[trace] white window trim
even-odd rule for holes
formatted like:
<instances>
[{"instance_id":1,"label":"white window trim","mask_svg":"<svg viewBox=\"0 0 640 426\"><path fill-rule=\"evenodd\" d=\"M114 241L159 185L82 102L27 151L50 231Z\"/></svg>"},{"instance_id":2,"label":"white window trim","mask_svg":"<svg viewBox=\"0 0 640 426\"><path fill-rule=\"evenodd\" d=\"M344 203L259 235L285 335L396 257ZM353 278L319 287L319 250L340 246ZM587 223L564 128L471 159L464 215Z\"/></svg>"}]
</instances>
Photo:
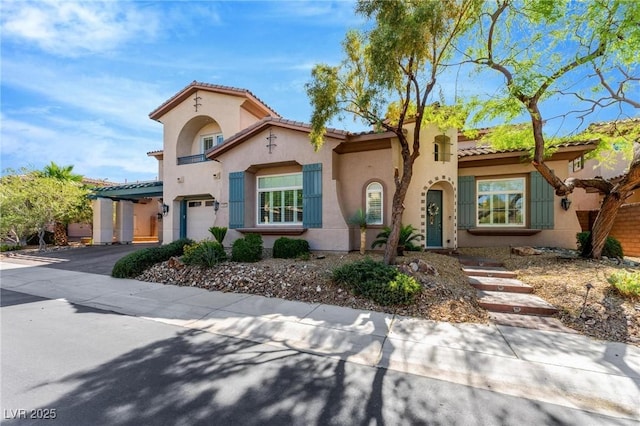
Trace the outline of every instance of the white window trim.
<instances>
[{"instance_id":1,"label":"white window trim","mask_svg":"<svg viewBox=\"0 0 640 426\"><path fill-rule=\"evenodd\" d=\"M368 183L365 192L365 214L367 225L380 225L384 224L384 186L381 182L377 181L373 181ZM374 192L380 192L380 201L381 205L380 220L379 222L370 222L369 219L368 201L369 197L369 193L373 193ZM370 190L371 185L376 184L380 185L380 190Z\"/></svg>"},{"instance_id":2,"label":"white window trim","mask_svg":"<svg viewBox=\"0 0 640 426\"><path fill-rule=\"evenodd\" d=\"M476 179L476 197L475 201L476 209L476 226L479 227L488 228L492 227L496 228L503 227L501 228L509 227L513 228L517 227L524 228L527 224L527 181L525 177L520 176L518 177L501 178L491 179ZM492 224L480 223L478 215L478 199L481 194L479 188L481 182L492 182L512 180L517 180L515 179L523 181L522 200L522 210L523 224L511 224L507 223L501 224ZM495 192L483 193L484 194L506 194L513 193L513 191L499 191ZM506 216L508 220L508 214Z\"/></svg>"},{"instance_id":3,"label":"white window trim","mask_svg":"<svg viewBox=\"0 0 640 426\"><path fill-rule=\"evenodd\" d=\"M256 195L256 220L255 222L257 227L274 227L272 226L288 227L301 225L304 221L282 222L261 223L260 194L262 192L268 192L292 190L298 190L302 192L303 188L303 185L295 186L289 186L265 189L261 190L259 187L259 179L261 178L297 175L302 176L302 172L295 172L291 173L287 173L273 174L257 176L255 181Z\"/></svg>"},{"instance_id":4,"label":"white window trim","mask_svg":"<svg viewBox=\"0 0 640 426\"><path fill-rule=\"evenodd\" d=\"M222 143L221 139L223 135L219 132L215 132L217 133L211 133L205 134L200 136L200 153L203 154L206 152L205 145L205 139L209 138L213 138L213 143L212 147L216 147Z\"/></svg>"}]
</instances>

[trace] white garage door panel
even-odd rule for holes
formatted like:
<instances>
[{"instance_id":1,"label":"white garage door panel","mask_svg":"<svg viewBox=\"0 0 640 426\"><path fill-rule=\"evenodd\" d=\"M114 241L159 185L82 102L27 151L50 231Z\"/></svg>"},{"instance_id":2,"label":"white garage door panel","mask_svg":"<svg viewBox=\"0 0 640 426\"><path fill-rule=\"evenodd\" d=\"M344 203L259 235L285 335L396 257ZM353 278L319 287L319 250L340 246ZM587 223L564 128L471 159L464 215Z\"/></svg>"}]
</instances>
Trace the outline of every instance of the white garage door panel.
<instances>
[{"instance_id":1,"label":"white garage door panel","mask_svg":"<svg viewBox=\"0 0 640 426\"><path fill-rule=\"evenodd\" d=\"M208 230L214 223L214 212L212 200L191 200L187 202L187 237L193 240L198 241L212 237Z\"/></svg>"}]
</instances>

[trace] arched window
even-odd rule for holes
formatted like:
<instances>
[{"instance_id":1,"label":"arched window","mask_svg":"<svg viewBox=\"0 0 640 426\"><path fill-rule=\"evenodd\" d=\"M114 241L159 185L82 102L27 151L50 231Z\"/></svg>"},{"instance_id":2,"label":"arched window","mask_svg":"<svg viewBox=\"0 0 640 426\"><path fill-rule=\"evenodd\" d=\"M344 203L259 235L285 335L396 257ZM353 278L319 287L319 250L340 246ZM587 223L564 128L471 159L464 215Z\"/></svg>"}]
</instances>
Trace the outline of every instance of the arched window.
<instances>
[{"instance_id":1,"label":"arched window","mask_svg":"<svg viewBox=\"0 0 640 426\"><path fill-rule=\"evenodd\" d=\"M377 182L371 182L366 189L366 212L367 224L374 225L381 225L383 222L383 188L381 184Z\"/></svg>"},{"instance_id":2,"label":"arched window","mask_svg":"<svg viewBox=\"0 0 640 426\"><path fill-rule=\"evenodd\" d=\"M447 162L450 161L451 153L451 147L450 138L445 135L439 135L435 137L434 144L434 160L437 161Z\"/></svg>"}]
</instances>

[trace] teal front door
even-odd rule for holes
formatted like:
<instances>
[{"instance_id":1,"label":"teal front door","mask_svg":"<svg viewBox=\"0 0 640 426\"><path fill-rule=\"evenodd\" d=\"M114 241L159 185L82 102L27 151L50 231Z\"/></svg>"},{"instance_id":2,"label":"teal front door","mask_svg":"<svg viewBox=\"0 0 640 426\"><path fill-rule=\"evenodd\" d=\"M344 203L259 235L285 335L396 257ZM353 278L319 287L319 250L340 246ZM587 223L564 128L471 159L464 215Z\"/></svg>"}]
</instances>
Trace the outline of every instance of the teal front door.
<instances>
[{"instance_id":1,"label":"teal front door","mask_svg":"<svg viewBox=\"0 0 640 426\"><path fill-rule=\"evenodd\" d=\"M438 190L430 190L427 192L426 207L426 219L427 223L426 230L426 247L443 247L442 240L442 191Z\"/></svg>"}]
</instances>

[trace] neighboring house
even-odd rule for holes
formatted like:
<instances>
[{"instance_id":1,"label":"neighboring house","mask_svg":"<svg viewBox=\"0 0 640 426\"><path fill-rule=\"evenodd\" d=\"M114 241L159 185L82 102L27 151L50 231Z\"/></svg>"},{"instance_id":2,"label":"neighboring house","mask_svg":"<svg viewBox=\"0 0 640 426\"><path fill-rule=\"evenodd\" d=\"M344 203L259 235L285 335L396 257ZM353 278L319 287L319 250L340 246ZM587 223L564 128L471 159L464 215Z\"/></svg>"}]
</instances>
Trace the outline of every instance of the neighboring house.
<instances>
[{"instance_id":1,"label":"neighboring house","mask_svg":"<svg viewBox=\"0 0 640 426\"><path fill-rule=\"evenodd\" d=\"M395 187L393 174L402 169L398 142L392 132L351 133L328 128L323 147L316 152L309 140L309 125L284 119L248 90L193 82L151 113L150 117L164 125L163 149L147 154L158 159L160 181L153 189L119 187L110 194L106 190L98 194L94 223L107 237L110 223L106 215L114 198L118 200L116 218L119 237L127 237L133 204L137 197L151 197L163 206L162 241L166 243L185 236L197 240L212 237L207 228L214 226L228 227L225 246L248 233L260 233L269 248L280 235L307 239L313 250L347 251L360 249L359 228L348 220L360 208L368 214L370 222L367 228L369 243L383 227L391 225L391 206ZM575 247L575 234L581 229L574 209L565 210L551 188L520 151L499 151L479 146L451 129L443 132L433 125L423 126L421 154L414 165L414 172L404 205L403 223L412 225L423 235L425 248L456 248L460 246L484 246L525 245ZM547 162L562 179L567 177L570 162L595 147L590 141L563 144ZM407 132L411 135L413 123L407 123ZM97 243L107 243L107 238L98 237Z\"/></svg>"},{"instance_id":2,"label":"neighboring house","mask_svg":"<svg viewBox=\"0 0 640 426\"><path fill-rule=\"evenodd\" d=\"M619 240L626 255L635 256L640 256L640 191L635 191L626 201L619 211L610 234ZM609 153L611 157L604 166L600 161L593 159L586 160L584 156L579 157L569 163L569 175L584 178L599 176L614 182L627 172L630 162L619 149L618 145L614 144L613 152ZM581 227L582 231L590 231L599 211L604 195L596 190L575 191L572 208L575 208ZM640 126L640 118L635 118L624 121L624 123L631 123L635 126ZM597 123L593 126L603 125L607 123Z\"/></svg>"}]
</instances>

